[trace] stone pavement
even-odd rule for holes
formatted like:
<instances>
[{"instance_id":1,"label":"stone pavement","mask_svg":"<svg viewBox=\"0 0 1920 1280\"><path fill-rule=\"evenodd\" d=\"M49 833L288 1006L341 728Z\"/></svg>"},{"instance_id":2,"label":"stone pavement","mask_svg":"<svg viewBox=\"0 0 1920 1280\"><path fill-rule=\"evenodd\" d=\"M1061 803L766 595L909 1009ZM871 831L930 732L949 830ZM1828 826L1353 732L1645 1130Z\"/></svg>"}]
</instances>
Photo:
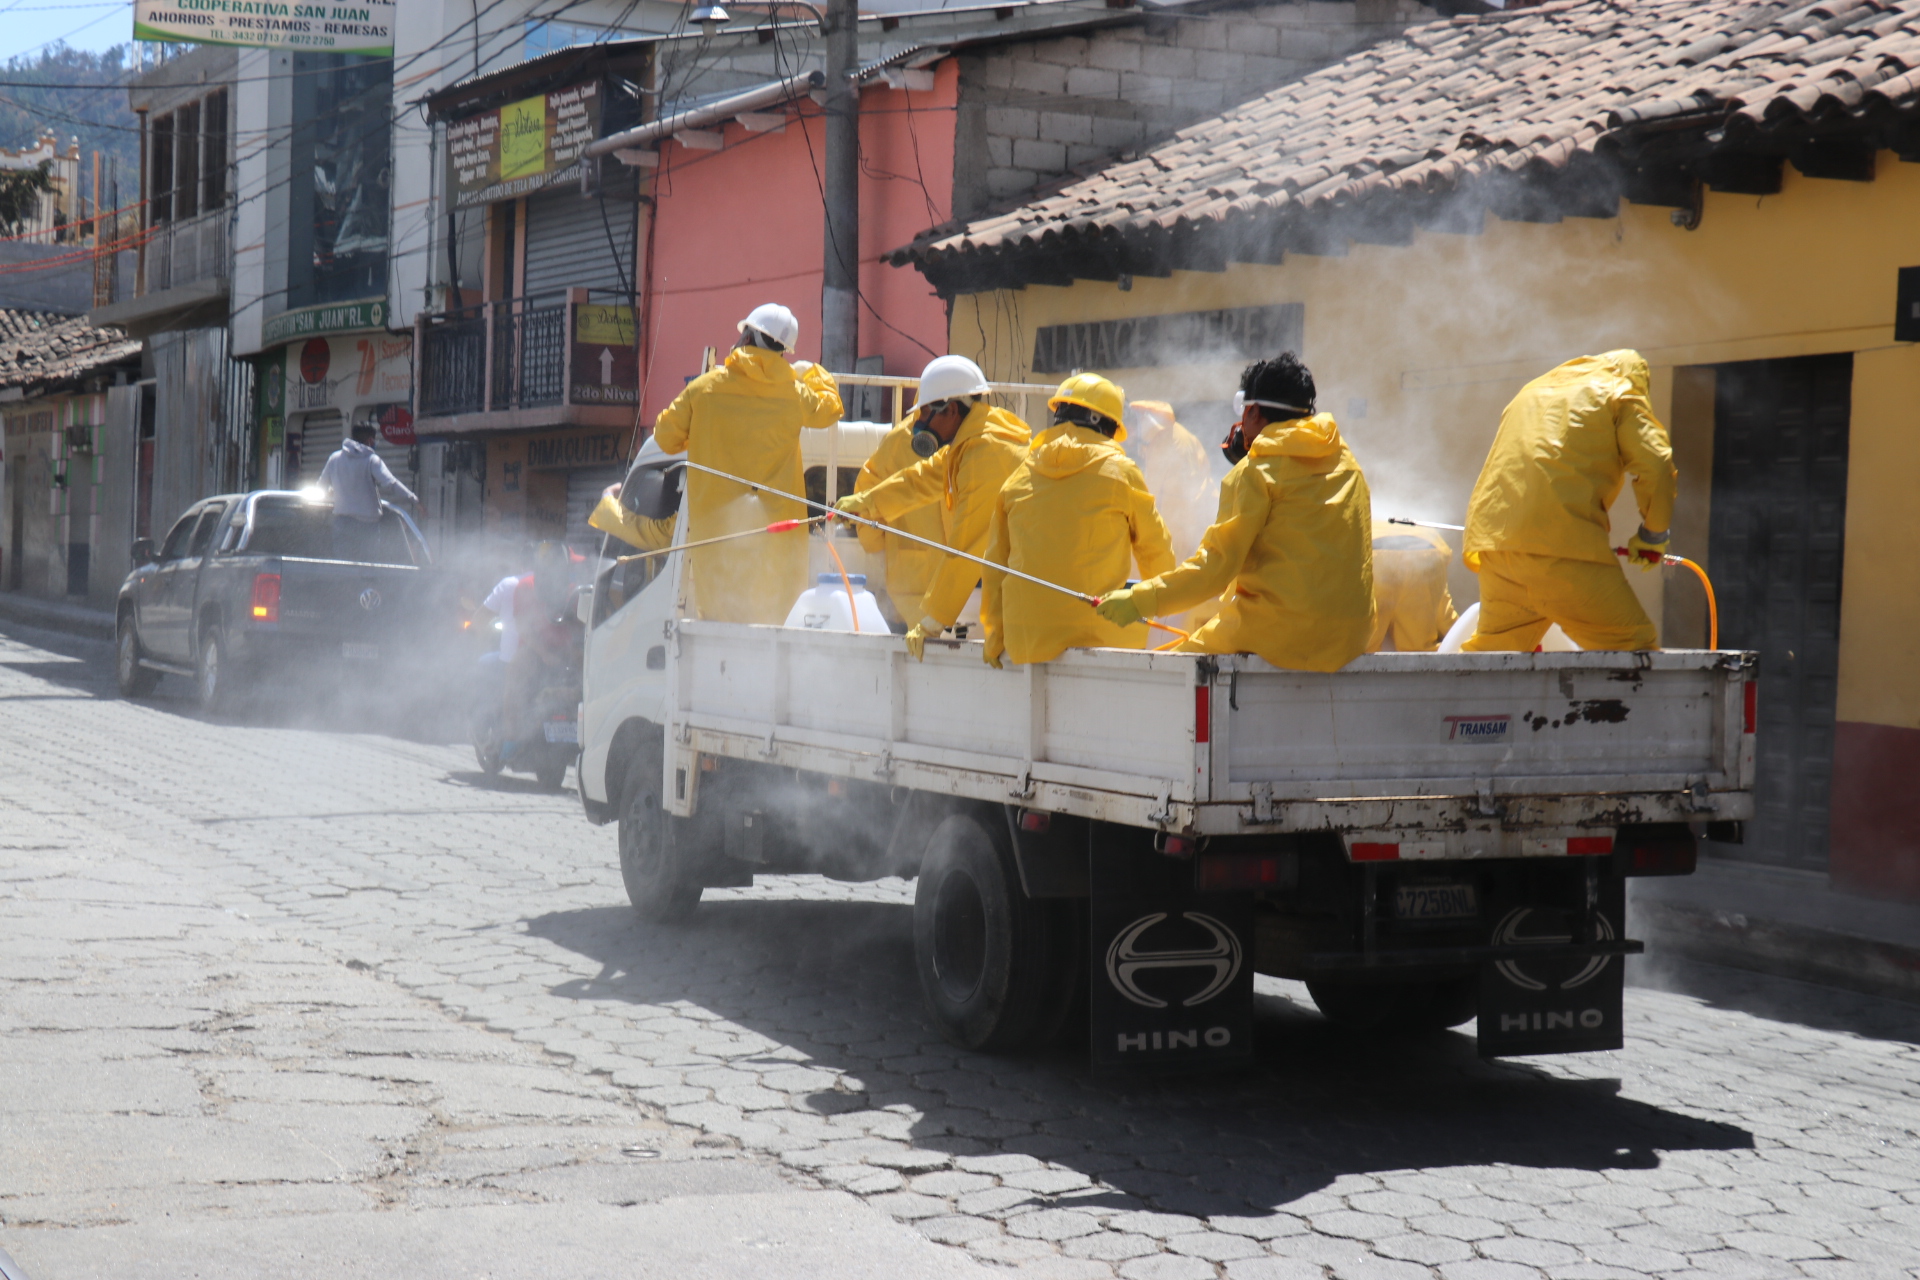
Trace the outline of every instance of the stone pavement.
<instances>
[{"instance_id":1,"label":"stone pavement","mask_svg":"<svg viewBox=\"0 0 1920 1280\"><path fill-rule=\"evenodd\" d=\"M308 1274L299 1249L401 1250L414 1214L473 1256L554 1233L584 1260L543 1269L588 1275L622 1221L647 1242L699 1218L713 1252L674 1274L811 1275L803 1249L772 1257L736 1234L777 1219L780 1196L807 1196L873 1249L899 1248L894 1275L983 1263L1037 1276L1504 1280L1630 1276L1898 1276L1920 1272L1920 1012L1909 1005L1650 957L1628 995L1628 1047L1620 1053L1483 1063L1459 1033L1393 1043L1337 1035L1295 984L1261 980L1259 1070L1227 1079L1120 1085L1090 1076L1079 1054L1013 1061L966 1053L940 1042L922 1016L910 961L909 885L770 876L751 890L714 891L687 925L643 928L623 905L610 831L585 824L575 799L480 776L462 748L412 739L346 712L264 711L239 723L207 724L166 696L141 705L113 699L105 645L23 631L0 643L0 885L0 1034L35 1047L8 1059L0 1101L0 1150L34 1134L29 1158L0 1162L0 1243L36 1278L133 1273L131 1259L213 1240L272 1274ZM873 1209L916 1229L911 1237L874 1235Z\"/></svg>"}]
</instances>

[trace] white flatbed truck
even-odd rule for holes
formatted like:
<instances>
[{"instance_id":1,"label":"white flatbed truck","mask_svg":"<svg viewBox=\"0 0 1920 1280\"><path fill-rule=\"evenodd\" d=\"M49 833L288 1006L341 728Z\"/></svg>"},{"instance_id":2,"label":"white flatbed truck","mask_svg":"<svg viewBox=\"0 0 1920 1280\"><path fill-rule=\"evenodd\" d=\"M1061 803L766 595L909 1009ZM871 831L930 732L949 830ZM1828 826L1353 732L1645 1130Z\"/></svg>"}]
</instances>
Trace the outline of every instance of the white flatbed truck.
<instances>
[{"instance_id":1,"label":"white flatbed truck","mask_svg":"<svg viewBox=\"0 0 1920 1280\"><path fill-rule=\"evenodd\" d=\"M679 555L602 573L590 607L578 782L588 818L618 825L620 867L633 907L653 921L689 912L705 887L748 885L756 874L812 871L847 880L916 875L915 960L930 1014L951 1041L1006 1052L1085 1033L1097 1066L1184 1071L1240 1064L1250 1056L1254 973L1300 979L1334 1022L1371 1030L1438 1029L1474 1019L1483 1056L1619 1048L1624 956L1642 948L1625 934L1625 878L1692 872L1697 838L1735 839L1752 810L1756 657L1744 652L1377 654L1329 675L1276 669L1257 657L1076 649L1049 663L990 670L975 639L931 642L916 663L898 638L690 619ZM679 460L655 454L636 463L622 496L646 516L677 510Z\"/></svg>"}]
</instances>

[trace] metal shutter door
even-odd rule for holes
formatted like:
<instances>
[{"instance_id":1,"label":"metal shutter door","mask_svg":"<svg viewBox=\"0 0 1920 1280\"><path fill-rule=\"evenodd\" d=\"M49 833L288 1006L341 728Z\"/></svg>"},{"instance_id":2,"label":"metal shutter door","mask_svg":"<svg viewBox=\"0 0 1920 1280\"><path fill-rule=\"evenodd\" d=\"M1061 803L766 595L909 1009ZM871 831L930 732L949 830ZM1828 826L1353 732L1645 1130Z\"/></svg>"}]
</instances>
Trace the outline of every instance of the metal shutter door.
<instances>
[{"instance_id":1,"label":"metal shutter door","mask_svg":"<svg viewBox=\"0 0 1920 1280\"><path fill-rule=\"evenodd\" d=\"M328 458L341 447L345 434L344 419L338 411L306 414L302 426L299 475L290 479L289 487L297 488L316 483Z\"/></svg>"},{"instance_id":2,"label":"metal shutter door","mask_svg":"<svg viewBox=\"0 0 1920 1280\"><path fill-rule=\"evenodd\" d=\"M569 472L567 478L567 519L565 540L572 546L585 550L598 550L602 536L600 532L591 528L587 521L607 486L622 481L627 468L617 465L608 467L580 468Z\"/></svg>"},{"instance_id":3,"label":"metal shutter door","mask_svg":"<svg viewBox=\"0 0 1920 1280\"><path fill-rule=\"evenodd\" d=\"M601 197L582 197L574 185L528 197L523 293L529 297L579 287L625 295L631 289L635 270L634 251L636 226L635 179L629 177L608 185L604 206Z\"/></svg>"}]
</instances>

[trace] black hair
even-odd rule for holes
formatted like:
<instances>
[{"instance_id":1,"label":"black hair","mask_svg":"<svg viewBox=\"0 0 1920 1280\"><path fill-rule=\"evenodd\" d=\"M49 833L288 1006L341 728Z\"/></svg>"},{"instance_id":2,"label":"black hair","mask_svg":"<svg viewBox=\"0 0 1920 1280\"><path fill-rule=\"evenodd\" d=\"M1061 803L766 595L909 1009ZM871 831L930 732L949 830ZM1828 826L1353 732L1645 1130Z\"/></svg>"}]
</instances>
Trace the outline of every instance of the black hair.
<instances>
[{"instance_id":1,"label":"black hair","mask_svg":"<svg viewBox=\"0 0 1920 1280\"><path fill-rule=\"evenodd\" d=\"M353 440L364 442L371 441L377 434L375 425L370 422L361 422L353 425L350 430L350 436Z\"/></svg>"},{"instance_id":2,"label":"black hair","mask_svg":"<svg viewBox=\"0 0 1920 1280\"><path fill-rule=\"evenodd\" d=\"M1118 430L1121 424L1085 406L1064 402L1053 411L1052 420L1057 424L1065 422L1095 430L1111 438Z\"/></svg>"},{"instance_id":3,"label":"black hair","mask_svg":"<svg viewBox=\"0 0 1920 1280\"><path fill-rule=\"evenodd\" d=\"M757 328L749 326L742 330L742 344L760 348L777 353L784 353L786 349L784 345Z\"/></svg>"},{"instance_id":4,"label":"black hair","mask_svg":"<svg viewBox=\"0 0 1920 1280\"><path fill-rule=\"evenodd\" d=\"M1275 358L1251 363L1243 370L1239 388L1248 400L1270 401L1291 406L1311 413L1315 405L1316 391L1313 375L1293 351L1285 351ZM1263 416L1270 421L1276 420L1275 411L1262 408Z\"/></svg>"}]
</instances>

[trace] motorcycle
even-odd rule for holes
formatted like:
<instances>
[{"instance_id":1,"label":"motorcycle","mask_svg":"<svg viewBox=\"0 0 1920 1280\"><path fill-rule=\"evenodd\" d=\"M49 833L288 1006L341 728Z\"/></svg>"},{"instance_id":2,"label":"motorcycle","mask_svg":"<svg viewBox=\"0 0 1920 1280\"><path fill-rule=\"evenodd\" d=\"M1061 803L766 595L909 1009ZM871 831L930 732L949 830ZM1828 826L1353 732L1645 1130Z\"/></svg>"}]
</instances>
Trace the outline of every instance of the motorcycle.
<instances>
[{"instance_id":1,"label":"motorcycle","mask_svg":"<svg viewBox=\"0 0 1920 1280\"><path fill-rule=\"evenodd\" d=\"M566 605L545 621L550 627L564 630L565 642L559 646L559 661L541 661L540 683L528 700L528 713L518 726L505 725L504 697L509 664L501 659L497 647L501 626L497 620L491 624L496 646L479 657L471 736L477 763L486 775L497 776L503 771L531 773L544 789L559 790L569 766L579 755L577 711L581 696L583 629L577 618L577 590L568 594Z\"/></svg>"}]
</instances>

